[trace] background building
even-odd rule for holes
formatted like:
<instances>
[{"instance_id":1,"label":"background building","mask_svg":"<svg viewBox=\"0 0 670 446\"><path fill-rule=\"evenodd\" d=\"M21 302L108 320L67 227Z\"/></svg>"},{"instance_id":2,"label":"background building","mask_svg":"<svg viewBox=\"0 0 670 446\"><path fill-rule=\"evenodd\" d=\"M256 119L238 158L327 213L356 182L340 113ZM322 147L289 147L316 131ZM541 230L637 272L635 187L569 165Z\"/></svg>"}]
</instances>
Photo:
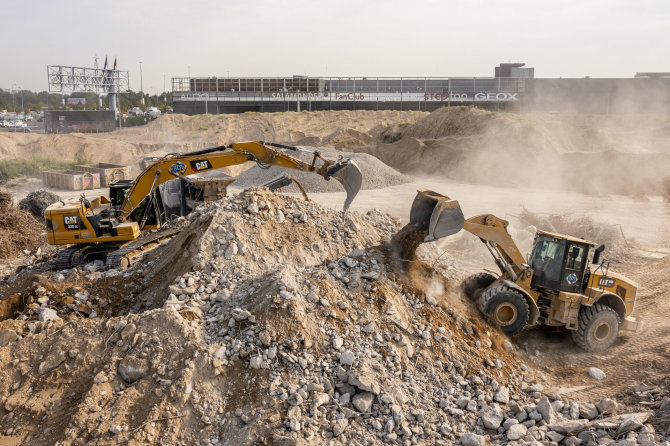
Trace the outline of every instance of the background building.
<instances>
[{"instance_id":1,"label":"background building","mask_svg":"<svg viewBox=\"0 0 670 446\"><path fill-rule=\"evenodd\" d=\"M537 110L557 112L610 113L637 113L652 110L670 110L670 78L659 76L640 76L624 79L538 79L534 77L534 68L524 67L525 63L504 63L495 68L495 76L490 78L412 77L255 77L241 78L219 77L186 77L172 78L172 89L174 112L188 114L299 111L334 110L414 110L431 111L440 107L471 105L495 110L526 111Z\"/></svg>"}]
</instances>

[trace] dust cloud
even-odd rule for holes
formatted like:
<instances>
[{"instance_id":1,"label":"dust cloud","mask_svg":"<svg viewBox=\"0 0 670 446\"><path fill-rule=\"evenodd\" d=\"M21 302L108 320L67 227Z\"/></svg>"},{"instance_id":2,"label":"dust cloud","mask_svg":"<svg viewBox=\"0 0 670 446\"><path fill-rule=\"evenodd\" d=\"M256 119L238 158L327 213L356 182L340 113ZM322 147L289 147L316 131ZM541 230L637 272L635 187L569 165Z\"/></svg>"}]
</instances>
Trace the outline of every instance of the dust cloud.
<instances>
[{"instance_id":1,"label":"dust cloud","mask_svg":"<svg viewBox=\"0 0 670 446\"><path fill-rule=\"evenodd\" d=\"M515 114L494 112L464 107L441 108L410 126L390 126L379 135L378 142L357 150L373 154L387 164L407 174L435 176L477 184L507 187L534 188L572 191L595 196L616 194L632 196L667 195L670 163L670 118L662 115L565 115L542 113Z\"/></svg>"}]
</instances>

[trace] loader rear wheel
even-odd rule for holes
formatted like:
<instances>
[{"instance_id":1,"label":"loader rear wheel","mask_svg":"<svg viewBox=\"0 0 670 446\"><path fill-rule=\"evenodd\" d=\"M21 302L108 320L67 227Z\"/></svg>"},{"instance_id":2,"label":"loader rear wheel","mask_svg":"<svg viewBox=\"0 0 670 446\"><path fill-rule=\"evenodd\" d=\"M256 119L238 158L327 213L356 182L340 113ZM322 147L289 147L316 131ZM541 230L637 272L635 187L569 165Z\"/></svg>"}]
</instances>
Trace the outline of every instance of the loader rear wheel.
<instances>
[{"instance_id":1,"label":"loader rear wheel","mask_svg":"<svg viewBox=\"0 0 670 446\"><path fill-rule=\"evenodd\" d=\"M499 326L502 332L511 337L519 333L524 327L529 317L529 310L528 305L525 299L520 293L513 289L506 286L500 286L487 289L481 299L484 313L490 316L495 324Z\"/></svg>"},{"instance_id":2,"label":"loader rear wheel","mask_svg":"<svg viewBox=\"0 0 670 446\"><path fill-rule=\"evenodd\" d=\"M484 289L488 288L493 283L498 279L490 273L482 272L469 276L462 282L461 287L464 294L470 301L477 301Z\"/></svg>"},{"instance_id":3,"label":"loader rear wheel","mask_svg":"<svg viewBox=\"0 0 670 446\"><path fill-rule=\"evenodd\" d=\"M572 331L572 336L575 343L583 349L590 352L602 352L611 346L618 336L620 323L618 315L614 309L599 303L597 303L590 307L582 307L579 313L577 330Z\"/></svg>"}]
</instances>

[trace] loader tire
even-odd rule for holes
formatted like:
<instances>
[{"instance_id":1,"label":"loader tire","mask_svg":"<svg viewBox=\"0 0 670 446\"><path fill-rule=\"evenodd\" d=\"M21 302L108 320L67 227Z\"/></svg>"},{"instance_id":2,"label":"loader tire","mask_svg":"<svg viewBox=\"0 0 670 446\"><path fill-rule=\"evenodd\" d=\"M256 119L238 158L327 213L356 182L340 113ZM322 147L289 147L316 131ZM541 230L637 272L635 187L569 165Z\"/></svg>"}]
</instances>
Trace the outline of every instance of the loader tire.
<instances>
[{"instance_id":1,"label":"loader tire","mask_svg":"<svg viewBox=\"0 0 670 446\"><path fill-rule=\"evenodd\" d=\"M467 277L461 284L461 288L465 296L471 301L476 302L479 298L484 290L498 279L490 273L482 272Z\"/></svg>"},{"instance_id":2,"label":"loader tire","mask_svg":"<svg viewBox=\"0 0 670 446\"><path fill-rule=\"evenodd\" d=\"M590 352L602 352L611 346L617 338L619 332L620 322L619 316L614 309L599 303L597 303L590 307L585 306L580 309L578 320L578 326L577 330L572 331L572 337L576 344L583 349Z\"/></svg>"},{"instance_id":3,"label":"loader tire","mask_svg":"<svg viewBox=\"0 0 670 446\"><path fill-rule=\"evenodd\" d=\"M490 316L493 323L500 327L502 332L511 337L519 333L524 327L529 317L529 307L524 297L517 291L509 287L503 285L487 289L480 299L484 313Z\"/></svg>"}]
</instances>

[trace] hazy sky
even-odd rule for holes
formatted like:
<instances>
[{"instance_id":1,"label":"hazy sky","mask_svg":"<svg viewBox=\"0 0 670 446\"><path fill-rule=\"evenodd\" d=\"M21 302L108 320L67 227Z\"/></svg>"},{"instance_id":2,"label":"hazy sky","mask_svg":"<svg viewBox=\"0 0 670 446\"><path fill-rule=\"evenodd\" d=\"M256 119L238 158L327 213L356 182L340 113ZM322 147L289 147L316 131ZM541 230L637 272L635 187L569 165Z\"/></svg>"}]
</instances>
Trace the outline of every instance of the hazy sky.
<instances>
[{"instance_id":1,"label":"hazy sky","mask_svg":"<svg viewBox=\"0 0 670 446\"><path fill-rule=\"evenodd\" d=\"M508 0L504 1L464 0L336 0L156 1L134 0L97 1L39 0L23 1L1 0L3 47L0 57L0 88L10 89L15 83L25 89L43 90L47 89L46 64L93 66L96 53L102 65L107 54L110 65L117 56L119 69L130 71L130 89L140 90L139 61L142 61L144 90L152 94L163 90L163 78L169 90L170 77L187 76L200 76L288 76L295 74L320 76L492 76L495 64L522 61L535 68L536 77L631 77L638 71L670 71L670 0L551 0Z\"/></svg>"}]
</instances>

